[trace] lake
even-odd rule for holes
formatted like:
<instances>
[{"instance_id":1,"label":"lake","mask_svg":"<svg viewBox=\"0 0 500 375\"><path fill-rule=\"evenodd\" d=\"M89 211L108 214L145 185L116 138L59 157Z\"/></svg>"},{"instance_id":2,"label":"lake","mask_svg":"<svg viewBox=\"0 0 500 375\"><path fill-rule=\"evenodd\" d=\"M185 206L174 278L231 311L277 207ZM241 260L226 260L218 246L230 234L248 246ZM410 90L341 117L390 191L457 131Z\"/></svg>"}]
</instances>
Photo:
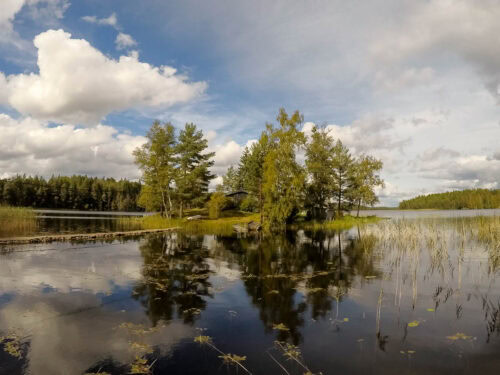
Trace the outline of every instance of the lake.
<instances>
[{"instance_id":1,"label":"lake","mask_svg":"<svg viewBox=\"0 0 500 375\"><path fill-rule=\"evenodd\" d=\"M140 229L140 225L131 221L123 221L119 218L130 217L138 217L148 215L148 213L128 212L94 211L60 210L38 209L34 210L36 214L36 220L26 219L18 219L14 221L10 220L6 222L0 219L0 238L5 237L13 237L55 234L84 233L108 232L134 230Z\"/></svg>"},{"instance_id":2,"label":"lake","mask_svg":"<svg viewBox=\"0 0 500 375\"><path fill-rule=\"evenodd\" d=\"M141 373L164 374L399 374L498 374L500 367L500 228L498 216L478 217L465 218L449 215L388 220L344 231L299 231L273 237L194 235L175 233L146 236L127 241L49 244L9 247L0 257L0 374L118 374Z\"/></svg>"}]
</instances>

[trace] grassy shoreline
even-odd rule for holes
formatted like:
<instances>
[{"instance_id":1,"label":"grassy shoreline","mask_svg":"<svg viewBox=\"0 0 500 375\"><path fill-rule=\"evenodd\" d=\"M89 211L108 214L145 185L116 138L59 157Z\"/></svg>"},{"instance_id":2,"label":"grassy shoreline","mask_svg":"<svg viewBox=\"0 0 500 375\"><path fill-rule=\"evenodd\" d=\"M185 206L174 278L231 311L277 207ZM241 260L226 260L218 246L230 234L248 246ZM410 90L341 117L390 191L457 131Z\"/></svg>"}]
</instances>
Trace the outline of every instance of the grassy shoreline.
<instances>
[{"instance_id":1,"label":"grassy shoreline","mask_svg":"<svg viewBox=\"0 0 500 375\"><path fill-rule=\"evenodd\" d=\"M233 233L233 225L244 224L248 223L252 221L257 222L261 221L259 213L251 213L240 211L225 211L220 219L209 219L205 217L199 220L188 221L186 218L182 219L175 218L169 219L156 215L148 216L140 218L119 218L125 224L140 224L142 229L164 229L177 227L189 233L229 234ZM356 217L347 215L340 219L325 222L311 221L305 221L289 224L288 229L295 230L301 229L310 230L324 230L347 229L357 225L361 225L375 223L385 219L373 216L365 217ZM197 214L202 214L202 212L197 212Z\"/></svg>"},{"instance_id":2,"label":"grassy shoreline","mask_svg":"<svg viewBox=\"0 0 500 375\"><path fill-rule=\"evenodd\" d=\"M35 211L30 208L22 207L16 207L0 205L0 219L35 219L36 215Z\"/></svg>"}]
</instances>

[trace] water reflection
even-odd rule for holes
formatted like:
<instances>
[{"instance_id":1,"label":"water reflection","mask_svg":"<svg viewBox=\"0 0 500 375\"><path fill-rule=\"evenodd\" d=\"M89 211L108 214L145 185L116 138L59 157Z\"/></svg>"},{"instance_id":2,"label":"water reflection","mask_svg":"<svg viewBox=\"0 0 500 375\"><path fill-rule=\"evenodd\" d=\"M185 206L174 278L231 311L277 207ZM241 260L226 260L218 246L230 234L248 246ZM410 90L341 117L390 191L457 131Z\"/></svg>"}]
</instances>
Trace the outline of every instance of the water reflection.
<instances>
[{"instance_id":1,"label":"water reflection","mask_svg":"<svg viewBox=\"0 0 500 375\"><path fill-rule=\"evenodd\" d=\"M206 335L221 352L246 356L244 364L254 374L283 373L304 373L306 368L315 373L428 373L469 373L473 372L496 373L500 365L500 288L496 262L498 248L489 226L485 233L470 223L434 219L385 222L376 225L339 232L298 231L272 237L237 237L192 235L173 233L150 236L127 242L96 246L59 244L51 249L23 247L0 257L0 335L4 335L0 359L0 373L71 374L105 371L111 374L124 374L139 369L152 373L237 373L236 366L227 366L212 348L194 342L194 336ZM299 365L285 350L294 351L304 366ZM22 358L16 357L13 349L18 348Z\"/></svg>"},{"instance_id":2,"label":"water reflection","mask_svg":"<svg viewBox=\"0 0 500 375\"><path fill-rule=\"evenodd\" d=\"M189 236L173 233L148 238L140 245L139 249L143 259L142 280L134 289L133 294L134 298L140 301L151 320L153 325L157 324L160 319L168 321L175 318L182 318L185 323L193 324L196 318L206 306L206 297L212 297L210 291L211 285L209 278L211 273L207 260L209 256L208 249L202 247L203 236Z\"/></svg>"}]
</instances>

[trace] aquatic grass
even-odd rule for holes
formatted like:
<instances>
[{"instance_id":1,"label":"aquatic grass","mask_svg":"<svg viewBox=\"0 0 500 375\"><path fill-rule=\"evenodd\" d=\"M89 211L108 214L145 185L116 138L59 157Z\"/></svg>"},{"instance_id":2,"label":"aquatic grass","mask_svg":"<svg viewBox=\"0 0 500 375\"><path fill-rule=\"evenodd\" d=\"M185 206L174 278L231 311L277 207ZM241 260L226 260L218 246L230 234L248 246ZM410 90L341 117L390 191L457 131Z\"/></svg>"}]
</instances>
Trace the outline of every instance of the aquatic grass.
<instances>
[{"instance_id":1,"label":"aquatic grass","mask_svg":"<svg viewBox=\"0 0 500 375\"><path fill-rule=\"evenodd\" d=\"M346 215L344 217L330 221L306 221L289 225L289 229L302 229L315 231L330 230L335 230L348 229L358 225L362 225L367 224L376 223L384 219L374 216L361 217L357 217Z\"/></svg>"},{"instance_id":2,"label":"aquatic grass","mask_svg":"<svg viewBox=\"0 0 500 375\"><path fill-rule=\"evenodd\" d=\"M10 206L0 205L0 219L35 219L36 217L34 210L24 207L14 207Z\"/></svg>"},{"instance_id":3,"label":"aquatic grass","mask_svg":"<svg viewBox=\"0 0 500 375\"><path fill-rule=\"evenodd\" d=\"M36 215L33 209L21 207L15 207L0 205L0 236L4 237L22 234L26 234L31 232L37 228Z\"/></svg>"}]
</instances>

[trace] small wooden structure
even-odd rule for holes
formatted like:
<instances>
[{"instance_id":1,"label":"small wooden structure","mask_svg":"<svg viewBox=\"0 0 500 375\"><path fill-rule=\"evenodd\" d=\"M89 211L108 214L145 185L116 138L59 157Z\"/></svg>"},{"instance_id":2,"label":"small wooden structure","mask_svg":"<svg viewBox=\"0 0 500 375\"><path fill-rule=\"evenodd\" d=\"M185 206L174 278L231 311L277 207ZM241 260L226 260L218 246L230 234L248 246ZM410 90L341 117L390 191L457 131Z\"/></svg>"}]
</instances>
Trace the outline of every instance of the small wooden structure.
<instances>
[{"instance_id":1,"label":"small wooden structure","mask_svg":"<svg viewBox=\"0 0 500 375\"><path fill-rule=\"evenodd\" d=\"M261 224L257 222L251 221L249 223L243 224L237 224L233 225L233 230L238 233L256 232L261 230Z\"/></svg>"},{"instance_id":2,"label":"small wooden structure","mask_svg":"<svg viewBox=\"0 0 500 375\"><path fill-rule=\"evenodd\" d=\"M236 191L225 195L226 197L232 199L235 203L239 203L240 202L248 196L248 192L242 190L240 191Z\"/></svg>"}]
</instances>

